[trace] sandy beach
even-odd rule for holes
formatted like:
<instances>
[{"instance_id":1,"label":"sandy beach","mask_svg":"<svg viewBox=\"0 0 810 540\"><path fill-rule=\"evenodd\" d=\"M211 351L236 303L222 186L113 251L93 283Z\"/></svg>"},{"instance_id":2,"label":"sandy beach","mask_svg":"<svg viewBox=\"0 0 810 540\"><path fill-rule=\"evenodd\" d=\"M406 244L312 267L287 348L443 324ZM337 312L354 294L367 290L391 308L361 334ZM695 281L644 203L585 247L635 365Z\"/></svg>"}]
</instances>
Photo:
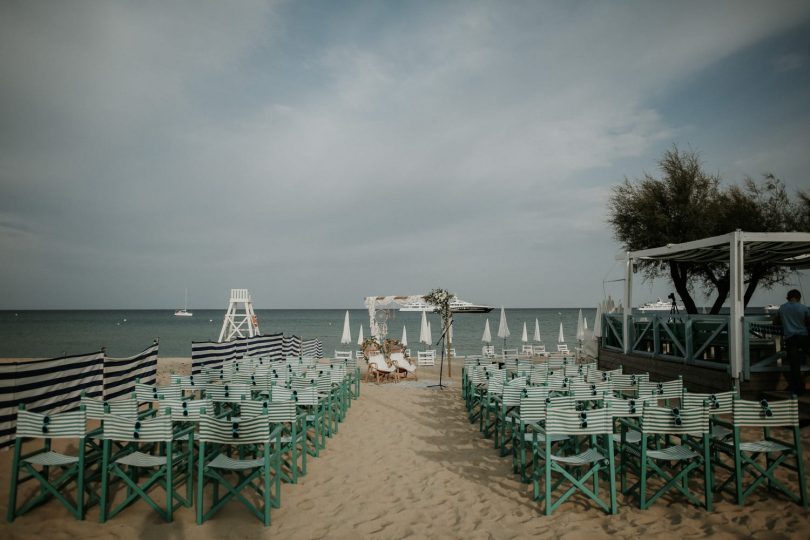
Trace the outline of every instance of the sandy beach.
<instances>
[{"instance_id":1,"label":"sandy beach","mask_svg":"<svg viewBox=\"0 0 810 540\"><path fill-rule=\"evenodd\" d=\"M0 523L0 537L9 538L231 538L525 538L530 536L570 538L636 538L642 536L661 538L804 538L810 524L810 511L761 489L741 508L727 494L719 495L712 514L667 496L646 512L636 508L637 502L619 497L619 515L609 517L583 497L573 497L550 517L543 516L541 505L531 499L531 486L522 483L512 474L510 458L502 458L467 419L459 393L460 365L454 365L454 375L447 390L425 388L436 380L439 368L419 368L420 380L395 384L363 384L361 398L353 403L347 418L318 459L310 460L308 474L295 485L283 484L281 508L272 510L272 526L265 528L238 503L230 504L203 526L195 525L193 508L178 509L173 523L164 523L144 502L138 502L104 525L98 524L99 508L91 508L84 522L76 521L54 500L11 523ZM5 517L12 452L0 452L0 509ZM190 358L160 359L159 383L167 382L170 371L189 373ZM802 430L806 464L810 462L810 428Z\"/></svg>"}]
</instances>

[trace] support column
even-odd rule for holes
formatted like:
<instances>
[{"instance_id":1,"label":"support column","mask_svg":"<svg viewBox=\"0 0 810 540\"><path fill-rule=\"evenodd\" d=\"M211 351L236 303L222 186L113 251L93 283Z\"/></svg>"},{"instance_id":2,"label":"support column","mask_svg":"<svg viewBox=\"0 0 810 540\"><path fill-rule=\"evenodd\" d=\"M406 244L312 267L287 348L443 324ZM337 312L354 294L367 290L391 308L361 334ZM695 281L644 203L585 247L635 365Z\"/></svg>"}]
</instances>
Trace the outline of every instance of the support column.
<instances>
[{"instance_id":1,"label":"support column","mask_svg":"<svg viewBox=\"0 0 810 540\"><path fill-rule=\"evenodd\" d=\"M732 235L730 242L730 265L729 269L730 279L730 291L729 340L729 352L730 374L734 382L735 388L738 388L740 376L743 370L743 337L742 332L744 313L744 253L742 232L738 229Z\"/></svg>"},{"instance_id":2,"label":"support column","mask_svg":"<svg viewBox=\"0 0 810 540\"><path fill-rule=\"evenodd\" d=\"M633 262L630 256L630 252L627 251L625 263L625 286L623 302L624 302L623 313L623 348L625 355L630 352L631 342L630 344L631 336L629 324L629 319L632 313L632 288Z\"/></svg>"}]
</instances>

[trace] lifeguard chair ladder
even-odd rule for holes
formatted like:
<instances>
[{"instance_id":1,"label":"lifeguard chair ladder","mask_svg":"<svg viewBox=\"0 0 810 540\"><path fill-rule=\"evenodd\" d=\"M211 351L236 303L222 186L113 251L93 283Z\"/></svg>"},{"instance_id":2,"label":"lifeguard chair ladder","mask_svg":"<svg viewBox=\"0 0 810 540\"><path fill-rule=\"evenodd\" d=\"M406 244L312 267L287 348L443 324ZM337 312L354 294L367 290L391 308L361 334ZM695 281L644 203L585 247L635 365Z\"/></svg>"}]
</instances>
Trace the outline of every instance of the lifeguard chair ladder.
<instances>
[{"instance_id":1,"label":"lifeguard chair ladder","mask_svg":"<svg viewBox=\"0 0 810 540\"><path fill-rule=\"evenodd\" d=\"M253 307L252 300L248 289L231 289L230 294L229 306L225 315L218 342L229 341L237 337L252 337L260 335L258 320L254 312Z\"/></svg>"}]
</instances>

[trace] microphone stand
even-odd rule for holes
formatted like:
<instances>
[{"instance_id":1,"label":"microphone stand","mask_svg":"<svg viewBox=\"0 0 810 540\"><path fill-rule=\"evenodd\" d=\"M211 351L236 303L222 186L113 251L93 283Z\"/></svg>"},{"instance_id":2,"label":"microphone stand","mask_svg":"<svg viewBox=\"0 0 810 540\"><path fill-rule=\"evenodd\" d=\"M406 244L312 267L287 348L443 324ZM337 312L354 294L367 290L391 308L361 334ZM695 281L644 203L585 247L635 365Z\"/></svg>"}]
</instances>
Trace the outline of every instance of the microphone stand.
<instances>
[{"instance_id":1,"label":"microphone stand","mask_svg":"<svg viewBox=\"0 0 810 540\"><path fill-rule=\"evenodd\" d=\"M445 348L442 344L442 351L440 365L440 371L439 384L429 385L428 384L427 388L432 388L437 387L443 389L448 388L448 386L442 383L443 371L443 365L445 354ZM449 330L453 323L451 319L450 324L445 328L436 344L437 346L442 343L446 334Z\"/></svg>"}]
</instances>

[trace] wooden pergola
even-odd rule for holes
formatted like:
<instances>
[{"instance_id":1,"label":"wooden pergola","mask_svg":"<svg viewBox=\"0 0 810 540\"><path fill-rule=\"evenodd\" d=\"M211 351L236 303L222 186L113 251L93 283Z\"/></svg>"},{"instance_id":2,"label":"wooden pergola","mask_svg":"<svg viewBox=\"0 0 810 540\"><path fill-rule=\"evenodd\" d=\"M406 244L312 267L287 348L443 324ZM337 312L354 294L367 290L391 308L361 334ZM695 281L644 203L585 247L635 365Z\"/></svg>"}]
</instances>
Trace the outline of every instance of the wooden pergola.
<instances>
[{"instance_id":1,"label":"wooden pergola","mask_svg":"<svg viewBox=\"0 0 810 540\"><path fill-rule=\"evenodd\" d=\"M728 234L679 244L670 244L661 247L617 254L616 260L625 261L625 278L623 324L623 347L625 355L631 351L629 319L632 311L632 285L635 263L640 260L693 262L698 263L728 263L730 270L730 289L729 348L730 374L736 385L739 380L743 367L744 268L746 263L756 263L765 262L772 265L803 269L810 268L810 233L802 232L758 233L738 230Z\"/></svg>"}]
</instances>

